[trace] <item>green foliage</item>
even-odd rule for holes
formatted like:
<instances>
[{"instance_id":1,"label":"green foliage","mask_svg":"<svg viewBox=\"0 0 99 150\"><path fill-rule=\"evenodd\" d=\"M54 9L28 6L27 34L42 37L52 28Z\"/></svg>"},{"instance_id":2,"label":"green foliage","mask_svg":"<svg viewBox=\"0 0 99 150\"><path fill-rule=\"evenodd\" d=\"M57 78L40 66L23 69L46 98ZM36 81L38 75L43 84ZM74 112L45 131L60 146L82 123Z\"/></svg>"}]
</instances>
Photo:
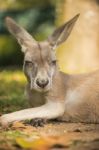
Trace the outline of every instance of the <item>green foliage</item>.
<instances>
[{"instance_id":1,"label":"green foliage","mask_svg":"<svg viewBox=\"0 0 99 150\"><path fill-rule=\"evenodd\" d=\"M11 38L9 37L11 36L0 36L0 64L4 66L6 65L17 64L21 64L23 60L23 56L20 50L17 49L21 49L20 48L16 42L16 41Z\"/></svg>"},{"instance_id":2,"label":"green foliage","mask_svg":"<svg viewBox=\"0 0 99 150\"><path fill-rule=\"evenodd\" d=\"M24 9L34 7L40 7L44 6L42 7L47 6L50 4L55 4L50 0L40 0L42 1L36 0L27 0L29 1L25 0L15 0L17 1L13 0L0 0L0 9Z\"/></svg>"}]
</instances>

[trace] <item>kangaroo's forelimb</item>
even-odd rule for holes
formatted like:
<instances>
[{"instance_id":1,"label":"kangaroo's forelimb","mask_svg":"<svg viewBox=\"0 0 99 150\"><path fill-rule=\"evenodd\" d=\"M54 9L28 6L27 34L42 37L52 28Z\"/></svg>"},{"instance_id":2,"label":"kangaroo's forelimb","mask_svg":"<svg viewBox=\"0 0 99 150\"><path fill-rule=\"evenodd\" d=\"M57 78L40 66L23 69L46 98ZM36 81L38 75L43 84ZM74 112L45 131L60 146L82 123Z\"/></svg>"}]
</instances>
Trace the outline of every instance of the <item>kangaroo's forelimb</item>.
<instances>
[{"instance_id":1,"label":"kangaroo's forelimb","mask_svg":"<svg viewBox=\"0 0 99 150\"><path fill-rule=\"evenodd\" d=\"M8 126L6 125L10 124L15 121L20 121L30 119L28 120L38 118L52 119L62 116L64 112L64 104L62 102L58 102L48 101L47 103L39 107L26 109L19 111L18 111L11 113L3 115L0 119L0 121L3 126Z\"/></svg>"}]
</instances>

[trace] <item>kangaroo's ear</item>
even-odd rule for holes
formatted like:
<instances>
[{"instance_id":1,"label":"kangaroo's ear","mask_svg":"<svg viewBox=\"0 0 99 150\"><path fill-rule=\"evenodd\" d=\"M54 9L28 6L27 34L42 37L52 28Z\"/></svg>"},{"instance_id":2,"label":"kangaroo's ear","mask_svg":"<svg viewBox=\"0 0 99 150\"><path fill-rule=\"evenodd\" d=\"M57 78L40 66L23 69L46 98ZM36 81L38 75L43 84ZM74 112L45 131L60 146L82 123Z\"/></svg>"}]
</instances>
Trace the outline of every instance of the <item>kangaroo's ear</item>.
<instances>
[{"instance_id":1,"label":"kangaroo's ear","mask_svg":"<svg viewBox=\"0 0 99 150\"><path fill-rule=\"evenodd\" d=\"M50 44L50 45L54 47L55 45L55 47L62 43L67 39L73 28L73 27L79 16L79 14L76 15L76 16L71 19L71 20L67 22L63 25L56 29L51 36L48 37L48 41Z\"/></svg>"},{"instance_id":2,"label":"kangaroo's ear","mask_svg":"<svg viewBox=\"0 0 99 150\"><path fill-rule=\"evenodd\" d=\"M6 17L5 20L6 25L10 33L17 39L19 43L22 47L23 49L21 50L25 52L25 45L29 42L33 42L31 43L35 42L34 43L36 42L30 34L22 27L17 24L12 18L8 17Z\"/></svg>"}]
</instances>

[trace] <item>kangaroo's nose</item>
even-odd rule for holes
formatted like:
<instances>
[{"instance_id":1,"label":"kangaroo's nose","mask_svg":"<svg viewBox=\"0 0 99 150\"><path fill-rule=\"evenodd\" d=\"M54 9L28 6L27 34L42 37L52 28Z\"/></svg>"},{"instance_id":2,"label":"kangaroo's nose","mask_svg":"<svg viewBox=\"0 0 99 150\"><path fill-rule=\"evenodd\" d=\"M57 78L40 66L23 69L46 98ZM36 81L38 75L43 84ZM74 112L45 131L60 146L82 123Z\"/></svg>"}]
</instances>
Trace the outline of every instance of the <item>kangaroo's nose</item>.
<instances>
[{"instance_id":1,"label":"kangaroo's nose","mask_svg":"<svg viewBox=\"0 0 99 150\"><path fill-rule=\"evenodd\" d=\"M44 79L40 80L42 79L38 79L37 78L36 83L40 88L45 88L45 87L49 82L47 78L46 80Z\"/></svg>"}]
</instances>

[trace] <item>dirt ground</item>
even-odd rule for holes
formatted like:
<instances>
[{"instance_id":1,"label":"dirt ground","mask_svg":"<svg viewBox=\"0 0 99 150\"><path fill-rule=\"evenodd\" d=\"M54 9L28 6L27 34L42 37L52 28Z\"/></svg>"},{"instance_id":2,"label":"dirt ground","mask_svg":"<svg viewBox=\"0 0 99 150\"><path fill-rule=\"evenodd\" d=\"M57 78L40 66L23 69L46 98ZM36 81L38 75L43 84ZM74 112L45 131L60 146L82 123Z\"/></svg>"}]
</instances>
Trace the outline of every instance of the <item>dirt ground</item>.
<instances>
[{"instance_id":1,"label":"dirt ground","mask_svg":"<svg viewBox=\"0 0 99 150\"><path fill-rule=\"evenodd\" d=\"M56 124L49 124L44 126L46 127L42 128L38 128L39 132L44 134L44 133L48 135L60 136L64 136L65 139L68 140L74 141L74 143L69 146L67 146L66 150L99 150L99 125L97 124L89 124L73 123L58 123L60 124L54 123Z\"/></svg>"},{"instance_id":2,"label":"dirt ground","mask_svg":"<svg viewBox=\"0 0 99 150\"><path fill-rule=\"evenodd\" d=\"M45 127L38 127L36 128L29 125L30 126L26 125L24 126L23 124L19 123L14 124L12 128L6 129L8 130L2 131L5 129L1 129L0 139L0 150L42 150L99 150L99 125L97 124L91 124L73 123L65 123L53 122L45 125L43 126ZM17 131L18 132L17 137L15 131ZM26 133L26 135L20 135L24 133ZM7 134L3 134L4 131ZM24 140L26 137L27 141ZM28 141L30 140L28 139L34 139L32 140ZM11 135L11 131L12 133L12 138ZM36 145L35 143L34 141L36 141ZM39 141L38 139L39 136ZM31 144L32 141L32 146ZM3 141L3 145L2 143Z\"/></svg>"}]
</instances>

